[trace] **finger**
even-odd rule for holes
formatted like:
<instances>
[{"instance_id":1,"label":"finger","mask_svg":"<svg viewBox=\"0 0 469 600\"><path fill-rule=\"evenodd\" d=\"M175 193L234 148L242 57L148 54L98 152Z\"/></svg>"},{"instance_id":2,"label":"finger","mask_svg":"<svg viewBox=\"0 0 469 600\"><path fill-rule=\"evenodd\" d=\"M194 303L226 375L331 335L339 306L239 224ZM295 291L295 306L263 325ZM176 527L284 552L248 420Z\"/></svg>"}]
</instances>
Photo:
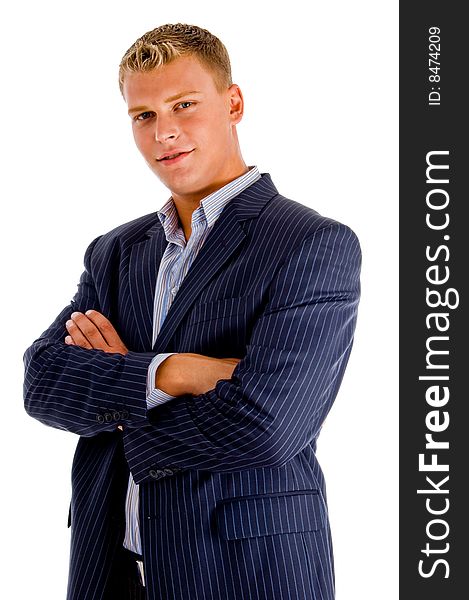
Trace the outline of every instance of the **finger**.
<instances>
[{"instance_id":1,"label":"finger","mask_svg":"<svg viewBox=\"0 0 469 600\"><path fill-rule=\"evenodd\" d=\"M66 336L64 342L69 345L75 345L71 336L69 335L70 336Z\"/></svg>"},{"instance_id":2,"label":"finger","mask_svg":"<svg viewBox=\"0 0 469 600\"><path fill-rule=\"evenodd\" d=\"M65 324L67 330L69 334L65 339L66 343L70 345L76 345L87 349L91 349L92 347L90 343L86 338L81 331L74 322L74 321L70 319ZM70 338L71 342L67 341L67 338Z\"/></svg>"},{"instance_id":3,"label":"finger","mask_svg":"<svg viewBox=\"0 0 469 600\"><path fill-rule=\"evenodd\" d=\"M122 344L121 338L110 321L103 315L99 312L95 310L88 310L85 314L88 318L97 328L100 332L102 336L107 343L110 347L114 347L118 346Z\"/></svg>"},{"instance_id":4,"label":"finger","mask_svg":"<svg viewBox=\"0 0 469 600\"><path fill-rule=\"evenodd\" d=\"M107 343L99 330L93 322L86 316L82 313L78 312L73 312L70 318L80 331L82 336L88 341L92 348L105 350L107 347Z\"/></svg>"}]
</instances>

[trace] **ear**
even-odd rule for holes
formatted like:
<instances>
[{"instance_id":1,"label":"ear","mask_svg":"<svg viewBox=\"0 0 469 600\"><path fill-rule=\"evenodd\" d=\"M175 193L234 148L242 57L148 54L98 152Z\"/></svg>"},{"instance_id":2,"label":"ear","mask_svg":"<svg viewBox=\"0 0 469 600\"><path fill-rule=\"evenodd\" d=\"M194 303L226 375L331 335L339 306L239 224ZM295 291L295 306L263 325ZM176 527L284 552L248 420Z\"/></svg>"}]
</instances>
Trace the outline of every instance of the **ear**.
<instances>
[{"instance_id":1,"label":"ear","mask_svg":"<svg viewBox=\"0 0 469 600\"><path fill-rule=\"evenodd\" d=\"M236 124L240 122L242 118L244 110L244 101L243 96L241 90L238 85L233 83L228 89L229 100L230 110L230 117L232 124Z\"/></svg>"}]
</instances>

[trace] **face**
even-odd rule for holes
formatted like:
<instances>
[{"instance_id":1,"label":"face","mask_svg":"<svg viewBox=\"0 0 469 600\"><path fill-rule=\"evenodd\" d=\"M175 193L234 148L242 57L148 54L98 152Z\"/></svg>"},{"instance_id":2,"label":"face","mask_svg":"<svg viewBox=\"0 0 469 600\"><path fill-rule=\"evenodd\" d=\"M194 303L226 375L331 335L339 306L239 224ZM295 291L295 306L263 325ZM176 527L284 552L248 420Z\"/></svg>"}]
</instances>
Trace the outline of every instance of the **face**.
<instances>
[{"instance_id":1,"label":"face","mask_svg":"<svg viewBox=\"0 0 469 600\"><path fill-rule=\"evenodd\" d=\"M169 189L175 198L193 201L204 197L248 170L241 157L235 125L242 119L243 99L239 87L234 84L221 93L216 88L212 73L204 67L198 59L192 56L184 56L150 72L130 73L125 76L123 91L129 110L135 142L150 168ZM175 154L179 155L171 160L163 157Z\"/></svg>"}]
</instances>

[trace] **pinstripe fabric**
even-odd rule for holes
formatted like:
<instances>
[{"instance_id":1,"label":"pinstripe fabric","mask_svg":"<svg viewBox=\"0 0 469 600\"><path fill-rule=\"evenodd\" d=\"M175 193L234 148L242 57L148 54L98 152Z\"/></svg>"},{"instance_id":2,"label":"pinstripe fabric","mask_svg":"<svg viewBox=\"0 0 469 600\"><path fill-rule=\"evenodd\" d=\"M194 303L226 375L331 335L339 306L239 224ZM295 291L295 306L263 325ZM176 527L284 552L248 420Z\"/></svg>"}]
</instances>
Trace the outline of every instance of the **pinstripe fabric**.
<instances>
[{"instance_id":1,"label":"pinstripe fabric","mask_svg":"<svg viewBox=\"0 0 469 600\"><path fill-rule=\"evenodd\" d=\"M355 234L347 227L279 194L267 173L226 205L184 278L152 347L154 293L159 265L168 241L155 213L136 219L94 240L85 253L85 269L73 300L25 354L24 404L28 414L45 423L80 435L72 467L71 544L68 600L98 600L110 598L109 586L116 572L115 556L125 533L125 496L130 472L140 488L139 510L148 599L235 600L299 599L330 600L334 599L334 566L324 478L315 454L317 438L340 385L352 345L359 294L360 248ZM192 352L219 357L241 357L230 380L219 380L214 389L197 396L183 395L147 411L146 382L149 364L157 353ZM65 321L73 310L98 309L113 322L130 352L123 356L64 345ZM116 430L116 424L124 424L124 432Z\"/></svg>"},{"instance_id":2,"label":"pinstripe fabric","mask_svg":"<svg viewBox=\"0 0 469 600\"><path fill-rule=\"evenodd\" d=\"M215 222L228 202L261 177L256 166L251 166L247 172L201 200L200 205L192 214L191 223L191 234L187 243L182 229L179 225L179 217L172 196L157 213L168 242L159 266L154 299L153 328L153 346L156 342L161 326L182 282ZM139 495L138 488L130 473L126 502L126 532L124 538L124 547L138 554L142 554L140 528L138 517ZM149 367L147 382L147 407L151 408L175 398L155 386L156 369L166 358L175 353L161 353L156 355Z\"/></svg>"}]
</instances>

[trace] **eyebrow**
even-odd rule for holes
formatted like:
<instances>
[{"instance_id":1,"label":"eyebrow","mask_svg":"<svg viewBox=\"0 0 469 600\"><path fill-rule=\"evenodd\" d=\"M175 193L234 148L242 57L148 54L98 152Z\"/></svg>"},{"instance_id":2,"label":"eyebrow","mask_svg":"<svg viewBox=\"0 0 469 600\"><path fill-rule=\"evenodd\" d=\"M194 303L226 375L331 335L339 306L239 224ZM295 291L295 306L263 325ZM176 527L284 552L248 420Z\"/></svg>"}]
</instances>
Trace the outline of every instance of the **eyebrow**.
<instances>
[{"instance_id":1,"label":"eyebrow","mask_svg":"<svg viewBox=\"0 0 469 600\"><path fill-rule=\"evenodd\" d=\"M198 94L202 93L199 91L194 90L190 91L184 91L177 94L168 98L163 102L167 103L172 102L184 96L191 94ZM145 106L136 106L138 107L133 107L128 110L128 114L138 111L142 110L146 110L148 108Z\"/></svg>"}]
</instances>

